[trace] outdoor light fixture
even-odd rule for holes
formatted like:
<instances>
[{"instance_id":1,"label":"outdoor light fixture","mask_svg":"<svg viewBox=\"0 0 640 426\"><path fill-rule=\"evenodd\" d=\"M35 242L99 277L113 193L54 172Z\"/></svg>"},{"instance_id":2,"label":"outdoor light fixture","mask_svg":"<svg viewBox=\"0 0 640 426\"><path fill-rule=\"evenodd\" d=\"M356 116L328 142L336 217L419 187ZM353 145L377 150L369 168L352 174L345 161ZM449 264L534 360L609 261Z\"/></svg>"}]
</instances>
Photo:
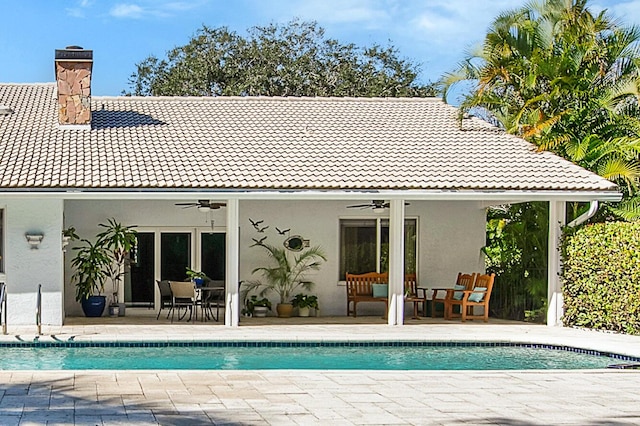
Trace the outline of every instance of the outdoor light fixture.
<instances>
[{"instance_id":1,"label":"outdoor light fixture","mask_svg":"<svg viewBox=\"0 0 640 426\"><path fill-rule=\"evenodd\" d=\"M31 247L31 249L38 249L41 242L42 242L44 236L42 232L37 232L31 233L29 232L25 234L25 237L27 241Z\"/></svg>"}]
</instances>

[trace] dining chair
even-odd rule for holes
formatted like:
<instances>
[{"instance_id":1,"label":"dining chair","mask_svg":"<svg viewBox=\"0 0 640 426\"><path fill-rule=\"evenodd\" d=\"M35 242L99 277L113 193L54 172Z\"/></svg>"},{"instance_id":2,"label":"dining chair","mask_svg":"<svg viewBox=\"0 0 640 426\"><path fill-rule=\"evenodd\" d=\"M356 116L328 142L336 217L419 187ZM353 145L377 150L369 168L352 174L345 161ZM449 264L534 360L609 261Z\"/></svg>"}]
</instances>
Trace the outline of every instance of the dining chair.
<instances>
[{"instance_id":1,"label":"dining chair","mask_svg":"<svg viewBox=\"0 0 640 426\"><path fill-rule=\"evenodd\" d=\"M197 314L194 314L196 306L197 298L195 286L193 282L170 281L169 283L172 294L172 310L171 321L173 324L176 309L185 308L185 312L181 317L179 314L179 321L186 315L187 308L190 312L189 321L192 317L196 318Z\"/></svg>"},{"instance_id":2,"label":"dining chair","mask_svg":"<svg viewBox=\"0 0 640 426\"><path fill-rule=\"evenodd\" d=\"M156 320L159 319L160 313L164 307L169 309L167 315L167 320L171 312L173 301L172 293L170 287L169 280L156 280L156 284L158 287L160 294L160 304Z\"/></svg>"}]
</instances>

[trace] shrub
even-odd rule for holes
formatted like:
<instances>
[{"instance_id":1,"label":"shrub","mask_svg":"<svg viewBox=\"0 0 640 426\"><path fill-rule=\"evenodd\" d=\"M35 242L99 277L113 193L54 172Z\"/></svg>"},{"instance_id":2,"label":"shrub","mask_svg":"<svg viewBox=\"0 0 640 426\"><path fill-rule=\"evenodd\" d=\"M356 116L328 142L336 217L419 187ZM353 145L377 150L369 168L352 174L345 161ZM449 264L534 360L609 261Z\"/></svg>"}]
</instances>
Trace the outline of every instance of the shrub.
<instances>
[{"instance_id":1,"label":"shrub","mask_svg":"<svg viewBox=\"0 0 640 426\"><path fill-rule=\"evenodd\" d=\"M589 225L565 234L563 244L563 289L565 313L563 319L564 325L575 326L633 334L640 334L640 223L612 222Z\"/></svg>"}]
</instances>

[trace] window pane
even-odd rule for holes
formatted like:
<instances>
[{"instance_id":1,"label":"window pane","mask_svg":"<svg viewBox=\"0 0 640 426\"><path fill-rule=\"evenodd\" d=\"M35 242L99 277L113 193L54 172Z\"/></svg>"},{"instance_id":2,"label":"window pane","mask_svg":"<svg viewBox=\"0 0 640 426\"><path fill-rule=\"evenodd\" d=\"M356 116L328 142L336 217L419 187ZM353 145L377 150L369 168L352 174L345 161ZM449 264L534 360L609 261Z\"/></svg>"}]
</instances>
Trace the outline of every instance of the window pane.
<instances>
[{"instance_id":1,"label":"window pane","mask_svg":"<svg viewBox=\"0 0 640 426\"><path fill-rule=\"evenodd\" d=\"M376 220L340 220L340 279L344 279L346 272L357 274L376 271Z\"/></svg>"},{"instance_id":2,"label":"window pane","mask_svg":"<svg viewBox=\"0 0 640 426\"><path fill-rule=\"evenodd\" d=\"M405 260L405 273L416 273L417 239L417 219L405 219L405 234L404 238L405 248L404 252ZM389 222L386 218L381 221L381 247L380 270L382 272L388 272L389 262Z\"/></svg>"},{"instance_id":3,"label":"window pane","mask_svg":"<svg viewBox=\"0 0 640 426\"><path fill-rule=\"evenodd\" d=\"M405 254L405 274L416 274L417 245L417 219L406 219L405 222Z\"/></svg>"}]
</instances>

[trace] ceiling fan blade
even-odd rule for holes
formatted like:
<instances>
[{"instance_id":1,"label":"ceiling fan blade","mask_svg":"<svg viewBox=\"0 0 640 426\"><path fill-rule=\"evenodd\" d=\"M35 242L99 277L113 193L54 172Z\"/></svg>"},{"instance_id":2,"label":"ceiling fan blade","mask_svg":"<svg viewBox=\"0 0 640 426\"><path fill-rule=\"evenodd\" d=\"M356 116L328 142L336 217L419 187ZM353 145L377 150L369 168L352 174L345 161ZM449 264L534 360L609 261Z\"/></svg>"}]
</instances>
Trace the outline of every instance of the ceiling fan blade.
<instances>
[{"instance_id":1,"label":"ceiling fan blade","mask_svg":"<svg viewBox=\"0 0 640 426\"><path fill-rule=\"evenodd\" d=\"M347 206L347 208L363 208L372 207L375 205L371 204L363 204L359 205L355 205Z\"/></svg>"},{"instance_id":2,"label":"ceiling fan blade","mask_svg":"<svg viewBox=\"0 0 640 426\"><path fill-rule=\"evenodd\" d=\"M176 206L193 206L197 205L197 203L175 203Z\"/></svg>"}]
</instances>

